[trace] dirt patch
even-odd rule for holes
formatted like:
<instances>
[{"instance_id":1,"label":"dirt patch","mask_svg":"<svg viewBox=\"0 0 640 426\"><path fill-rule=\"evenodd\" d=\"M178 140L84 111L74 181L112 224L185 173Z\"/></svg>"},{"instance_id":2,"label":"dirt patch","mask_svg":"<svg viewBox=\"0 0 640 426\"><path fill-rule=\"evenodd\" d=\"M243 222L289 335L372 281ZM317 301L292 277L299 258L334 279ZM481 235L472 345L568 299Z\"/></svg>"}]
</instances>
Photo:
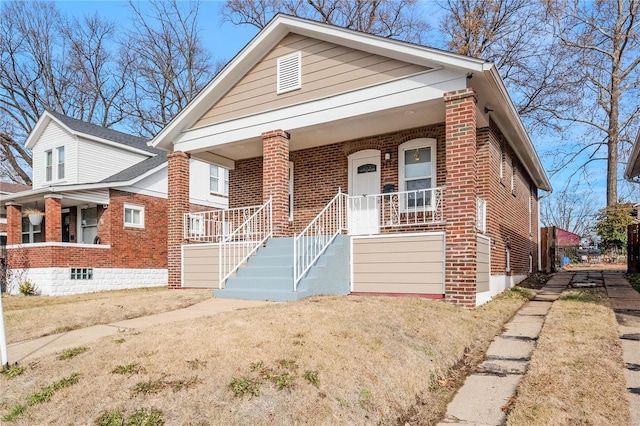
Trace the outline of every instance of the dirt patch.
<instances>
[{"instance_id":1,"label":"dirt patch","mask_svg":"<svg viewBox=\"0 0 640 426\"><path fill-rule=\"evenodd\" d=\"M533 274L532 274L526 279L518 284L519 287L534 289L538 290L545 286L548 280L551 278L552 274L546 274L542 272L538 272Z\"/></svg>"}]
</instances>

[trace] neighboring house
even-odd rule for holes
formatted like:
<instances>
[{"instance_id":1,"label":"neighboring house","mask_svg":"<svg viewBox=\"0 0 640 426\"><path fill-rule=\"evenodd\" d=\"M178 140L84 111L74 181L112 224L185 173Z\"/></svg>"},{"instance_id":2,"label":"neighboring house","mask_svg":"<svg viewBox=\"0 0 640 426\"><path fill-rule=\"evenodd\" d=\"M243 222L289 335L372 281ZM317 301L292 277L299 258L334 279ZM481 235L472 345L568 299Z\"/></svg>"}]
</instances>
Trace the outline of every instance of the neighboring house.
<instances>
[{"instance_id":1,"label":"neighboring house","mask_svg":"<svg viewBox=\"0 0 640 426\"><path fill-rule=\"evenodd\" d=\"M16 193L0 195L0 202L6 210L6 246L8 289L15 291L19 280L31 279L43 294L56 295L138 287L167 285L167 164L165 152L147 146L147 140L84 122L48 110L43 113L26 142L33 155L33 188ZM193 160L188 166L191 176L190 201L194 210L227 208L227 196L209 191L210 165Z\"/></svg>"},{"instance_id":2,"label":"neighboring house","mask_svg":"<svg viewBox=\"0 0 640 426\"><path fill-rule=\"evenodd\" d=\"M640 224L636 222L628 226L627 235L628 239L627 244L627 253L628 273L636 273L640 272ZM632 149L630 157L625 170L624 177L631 182L640 183L640 131L639 131ZM640 218L640 209L637 204L633 206L636 209L638 218Z\"/></svg>"},{"instance_id":3,"label":"neighboring house","mask_svg":"<svg viewBox=\"0 0 640 426\"><path fill-rule=\"evenodd\" d=\"M545 227L541 229L541 235L540 244L542 253L541 258L541 270L547 273L556 272L559 268L563 268L568 263L574 260L578 260L578 250L581 244L581 240L580 236L574 233L553 226L551 227Z\"/></svg>"},{"instance_id":4,"label":"neighboring house","mask_svg":"<svg viewBox=\"0 0 640 426\"><path fill-rule=\"evenodd\" d=\"M214 296L280 300L292 300L312 294L386 294L441 298L467 306L477 306L539 269L538 190L552 190L546 174L494 64L486 61L279 14L211 81L189 105L151 141L151 146L169 150L169 287L222 287ZM191 157L229 169L229 211L189 213L189 189L184 177Z\"/></svg>"}]
</instances>

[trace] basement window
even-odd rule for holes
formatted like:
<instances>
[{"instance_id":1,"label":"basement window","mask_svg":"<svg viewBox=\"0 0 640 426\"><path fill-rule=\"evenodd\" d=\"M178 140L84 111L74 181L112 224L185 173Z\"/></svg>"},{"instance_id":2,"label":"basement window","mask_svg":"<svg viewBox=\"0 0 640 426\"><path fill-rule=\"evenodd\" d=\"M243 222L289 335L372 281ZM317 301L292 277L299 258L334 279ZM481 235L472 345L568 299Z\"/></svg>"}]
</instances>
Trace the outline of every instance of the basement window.
<instances>
[{"instance_id":1,"label":"basement window","mask_svg":"<svg viewBox=\"0 0 640 426\"><path fill-rule=\"evenodd\" d=\"M292 54L278 58L277 61L277 94L280 94L299 89L301 88L301 52L297 52Z\"/></svg>"},{"instance_id":2,"label":"basement window","mask_svg":"<svg viewBox=\"0 0 640 426\"><path fill-rule=\"evenodd\" d=\"M93 268L71 268L71 277L70 275L71 280L89 280L93 279Z\"/></svg>"}]
</instances>

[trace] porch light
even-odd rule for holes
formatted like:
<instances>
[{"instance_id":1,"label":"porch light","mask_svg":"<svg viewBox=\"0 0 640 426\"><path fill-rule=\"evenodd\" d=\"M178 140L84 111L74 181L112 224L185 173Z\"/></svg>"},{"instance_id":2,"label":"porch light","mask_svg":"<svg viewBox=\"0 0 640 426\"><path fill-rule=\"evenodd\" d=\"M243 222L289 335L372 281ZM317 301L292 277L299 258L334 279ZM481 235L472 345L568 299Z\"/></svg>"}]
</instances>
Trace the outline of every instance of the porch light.
<instances>
[{"instance_id":1,"label":"porch light","mask_svg":"<svg viewBox=\"0 0 640 426\"><path fill-rule=\"evenodd\" d=\"M414 151L413 157L415 161L419 161L420 160L420 156L418 148L416 148L415 153Z\"/></svg>"}]
</instances>

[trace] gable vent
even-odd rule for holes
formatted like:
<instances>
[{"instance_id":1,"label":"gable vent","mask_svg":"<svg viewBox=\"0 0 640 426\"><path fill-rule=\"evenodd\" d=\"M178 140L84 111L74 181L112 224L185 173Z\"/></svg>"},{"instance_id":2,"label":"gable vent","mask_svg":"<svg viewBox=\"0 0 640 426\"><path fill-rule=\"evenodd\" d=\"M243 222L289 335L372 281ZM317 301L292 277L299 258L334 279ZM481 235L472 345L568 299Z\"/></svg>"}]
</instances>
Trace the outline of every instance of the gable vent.
<instances>
[{"instance_id":1,"label":"gable vent","mask_svg":"<svg viewBox=\"0 0 640 426\"><path fill-rule=\"evenodd\" d=\"M301 52L297 52L277 59L277 94L283 93L301 88Z\"/></svg>"}]
</instances>

